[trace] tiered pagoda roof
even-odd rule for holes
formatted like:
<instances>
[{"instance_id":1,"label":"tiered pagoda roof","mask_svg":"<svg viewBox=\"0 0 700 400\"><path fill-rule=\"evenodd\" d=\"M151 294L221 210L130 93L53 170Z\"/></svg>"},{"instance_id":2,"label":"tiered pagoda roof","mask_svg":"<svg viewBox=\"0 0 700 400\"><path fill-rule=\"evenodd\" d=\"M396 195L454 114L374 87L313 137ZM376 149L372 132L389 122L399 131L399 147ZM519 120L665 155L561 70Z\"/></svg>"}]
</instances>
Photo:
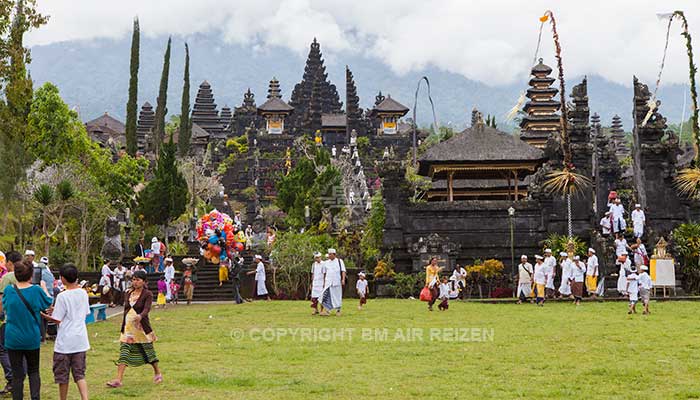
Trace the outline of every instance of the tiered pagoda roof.
<instances>
[{"instance_id":1,"label":"tiered pagoda roof","mask_svg":"<svg viewBox=\"0 0 700 400\"><path fill-rule=\"evenodd\" d=\"M106 112L99 117L87 122L85 125L86 130L89 136L94 140L106 145L111 140L119 144L120 147L125 144L125 125L120 121L111 116Z\"/></svg>"},{"instance_id":2,"label":"tiered pagoda roof","mask_svg":"<svg viewBox=\"0 0 700 400\"><path fill-rule=\"evenodd\" d=\"M266 114L279 113L288 114L292 112L294 108L282 100L279 82L274 78L269 82L268 95L268 100L257 108L259 114Z\"/></svg>"},{"instance_id":3,"label":"tiered pagoda roof","mask_svg":"<svg viewBox=\"0 0 700 400\"><path fill-rule=\"evenodd\" d=\"M530 88L528 88L526 95L529 100L524 106L523 111L527 114L522 120L520 124L521 130L521 139L536 147L543 148L551 135L560 130L561 124L559 113L557 113L561 106L559 101L554 100L554 96L558 93L558 89L551 87L555 79L549 76L552 72L552 68L544 64L542 59L539 59L539 63L532 68L531 73L532 77L529 82Z\"/></svg>"},{"instance_id":4,"label":"tiered pagoda roof","mask_svg":"<svg viewBox=\"0 0 700 400\"><path fill-rule=\"evenodd\" d=\"M200 84L192 111L192 115L191 120L193 124L197 124L209 133L214 138L221 138L225 137L224 129L219 116L211 87L209 83L205 80Z\"/></svg>"},{"instance_id":5,"label":"tiered pagoda roof","mask_svg":"<svg viewBox=\"0 0 700 400\"><path fill-rule=\"evenodd\" d=\"M628 145L623 127L622 121L620 116L614 115L612 119L612 122L610 130L611 134L611 141L613 146L615 150L615 154L619 160L625 158L631 154L631 150Z\"/></svg>"},{"instance_id":6,"label":"tiered pagoda roof","mask_svg":"<svg viewBox=\"0 0 700 400\"><path fill-rule=\"evenodd\" d=\"M155 125L155 113L152 106L149 102L145 102L142 107L140 111L137 126L136 132L137 142L139 150L143 151L145 149L147 142L147 135L149 138L151 134Z\"/></svg>"},{"instance_id":7,"label":"tiered pagoda roof","mask_svg":"<svg viewBox=\"0 0 700 400\"><path fill-rule=\"evenodd\" d=\"M302 81L294 87L289 104L295 111L291 124L293 129L311 131L315 125L320 125L320 114L340 113L343 105L340 101L336 88L328 79L319 45L315 37L310 47L310 51L307 59Z\"/></svg>"},{"instance_id":8,"label":"tiered pagoda roof","mask_svg":"<svg viewBox=\"0 0 700 400\"><path fill-rule=\"evenodd\" d=\"M371 113L374 116L385 114L400 114L400 116L404 116L410 109L392 98L390 94L385 98L381 95L381 91L377 97L377 100L382 99L372 110Z\"/></svg>"},{"instance_id":9,"label":"tiered pagoda roof","mask_svg":"<svg viewBox=\"0 0 700 400\"><path fill-rule=\"evenodd\" d=\"M219 113L219 117L221 125L223 126L224 130L227 134L231 133L232 112L230 108L226 105L221 109L221 112Z\"/></svg>"}]
</instances>

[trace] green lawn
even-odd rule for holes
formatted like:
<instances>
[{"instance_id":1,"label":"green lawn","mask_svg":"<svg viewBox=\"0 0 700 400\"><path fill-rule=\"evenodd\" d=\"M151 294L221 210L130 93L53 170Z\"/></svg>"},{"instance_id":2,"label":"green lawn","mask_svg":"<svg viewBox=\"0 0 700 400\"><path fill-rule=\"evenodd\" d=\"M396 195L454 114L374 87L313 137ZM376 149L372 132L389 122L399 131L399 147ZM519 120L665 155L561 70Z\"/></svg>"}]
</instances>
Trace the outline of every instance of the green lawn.
<instances>
[{"instance_id":1,"label":"green lawn","mask_svg":"<svg viewBox=\"0 0 700 400\"><path fill-rule=\"evenodd\" d=\"M541 398L699 398L698 362L700 358L699 302L652 302L652 316L627 316L625 302L586 303L578 308L568 303L552 303L540 308L530 305L466 303L453 302L447 312L428 312L424 303L411 300L371 300L364 311L358 312L356 299L346 299L346 313L340 317L312 317L307 302L259 302L242 305L192 305L151 312L152 323L159 337L156 347L166 381L160 386L153 385L150 366L127 370L123 389L104 389L104 383L114 375L113 361L118 357L119 317L89 327L92 349L88 356L88 381L93 399L145 398L150 399L349 399L372 398L388 399ZM335 341L285 338L272 342L260 340L263 328L354 328L353 337ZM443 341L430 341L430 328L476 329L478 340L485 328L485 341L459 341L472 336ZM51 348L49 344L42 357L43 393L46 399L58 397L51 373ZM362 328L388 329L386 340L363 340ZM396 334L411 328L424 333L423 340L394 340ZM232 338L239 328L247 336L242 340ZM71 398L77 398L76 387L70 386Z\"/></svg>"}]
</instances>

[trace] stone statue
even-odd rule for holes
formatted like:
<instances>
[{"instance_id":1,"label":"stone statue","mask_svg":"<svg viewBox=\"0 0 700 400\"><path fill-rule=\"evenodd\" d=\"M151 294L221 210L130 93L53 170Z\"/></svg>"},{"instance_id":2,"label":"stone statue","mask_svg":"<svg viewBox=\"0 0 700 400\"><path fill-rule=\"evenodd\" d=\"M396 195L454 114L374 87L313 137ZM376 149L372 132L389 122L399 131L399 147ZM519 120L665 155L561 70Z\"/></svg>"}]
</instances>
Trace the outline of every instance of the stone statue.
<instances>
[{"instance_id":1,"label":"stone statue","mask_svg":"<svg viewBox=\"0 0 700 400\"><path fill-rule=\"evenodd\" d=\"M120 232L120 227L116 217L107 217L105 225L105 232L104 243L101 252L101 256L106 260L112 262L117 262L121 261L123 253Z\"/></svg>"}]
</instances>

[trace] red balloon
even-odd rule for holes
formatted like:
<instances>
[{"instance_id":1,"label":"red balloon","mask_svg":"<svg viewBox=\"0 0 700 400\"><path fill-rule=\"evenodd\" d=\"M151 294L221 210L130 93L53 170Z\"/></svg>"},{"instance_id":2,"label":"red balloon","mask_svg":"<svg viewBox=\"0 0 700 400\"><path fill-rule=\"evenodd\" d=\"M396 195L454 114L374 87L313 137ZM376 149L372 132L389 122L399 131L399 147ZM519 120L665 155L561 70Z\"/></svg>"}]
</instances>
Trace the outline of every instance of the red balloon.
<instances>
[{"instance_id":1,"label":"red balloon","mask_svg":"<svg viewBox=\"0 0 700 400\"><path fill-rule=\"evenodd\" d=\"M216 245L214 246L213 246L211 251L213 255L218 256L220 255L221 251L221 247L217 245Z\"/></svg>"},{"instance_id":2,"label":"red balloon","mask_svg":"<svg viewBox=\"0 0 700 400\"><path fill-rule=\"evenodd\" d=\"M237 241L234 246L235 249L240 252L244 250L244 245L242 243L238 242Z\"/></svg>"}]
</instances>

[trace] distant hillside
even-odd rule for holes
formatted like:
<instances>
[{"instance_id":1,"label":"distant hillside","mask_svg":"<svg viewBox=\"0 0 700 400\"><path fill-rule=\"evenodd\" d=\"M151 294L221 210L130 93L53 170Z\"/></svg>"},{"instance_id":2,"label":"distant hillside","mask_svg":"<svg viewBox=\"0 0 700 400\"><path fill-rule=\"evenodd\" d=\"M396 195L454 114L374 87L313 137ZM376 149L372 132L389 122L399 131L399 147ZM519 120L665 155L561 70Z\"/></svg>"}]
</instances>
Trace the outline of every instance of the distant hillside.
<instances>
[{"instance_id":1,"label":"distant hillside","mask_svg":"<svg viewBox=\"0 0 700 400\"><path fill-rule=\"evenodd\" d=\"M354 75L362 107L371 107L378 91L392 96L412 109L417 80L425 74L430 79L439 122L461 128L469 122L471 108L475 106L485 114L496 115L500 127L504 127L503 117L514 104L520 91L526 88L526 82L505 86L491 86L433 68L400 76L378 60L355 56L344 58L341 53L329 57L324 55L329 76L344 101L344 65L349 65ZM34 47L32 51L33 62L30 67L32 76L39 85L48 80L58 85L65 100L78 108L82 119L86 121L94 118L106 111L120 119L124 120L128 80L130 37L119 40L74 41ZM284 49L257 51L253 49L225 43L213 35L197 35L187 38L191 53L192 102L200 81L207 79L211 84L218 106L237 106L241 104L244 91L249 87L255 92L257 104L261 104L266 94L267 83L274 75L281 83L283 97L288 100L294 85L302 79L305 58ZM622 116L626 131L631 128L632 88L605 81L597 76L589 76L590 111L599 113L605 126L615 113ZM162 59L166 38L141 37L139 104L149 100L154 105L162 64ZM175 37L168 96L169 113L179 113L182 84L184 49L184 38ZM680 121L683 102L683 85L669 85L660 90L659 97L663 102L661 111L671 123ZM432 119L426 97L422 94L418 106L418 124L427 126ZM582 78L568 77L568 90ZM553 66L554 60L544 60Z\"/></svg>"}]
</instances>

